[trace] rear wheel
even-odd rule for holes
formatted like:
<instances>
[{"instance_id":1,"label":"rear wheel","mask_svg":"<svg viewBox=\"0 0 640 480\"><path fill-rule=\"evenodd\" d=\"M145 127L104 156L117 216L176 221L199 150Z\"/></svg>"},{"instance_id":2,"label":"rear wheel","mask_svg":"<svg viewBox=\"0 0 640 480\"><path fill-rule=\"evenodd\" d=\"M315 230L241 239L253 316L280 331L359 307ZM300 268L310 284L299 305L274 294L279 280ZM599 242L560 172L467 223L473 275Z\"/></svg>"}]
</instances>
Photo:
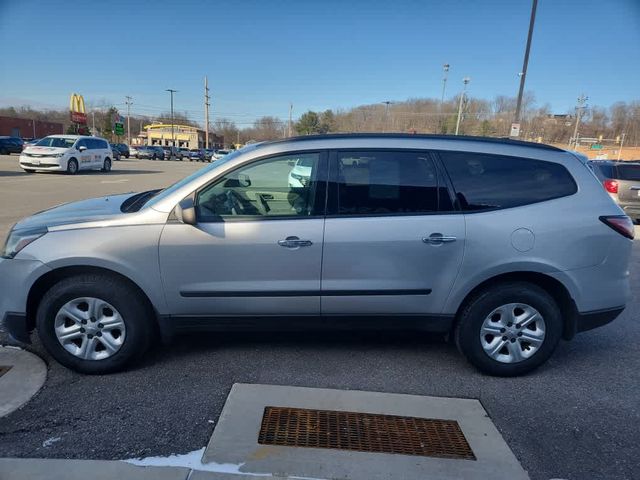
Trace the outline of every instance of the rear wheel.
<instances>
[{"instance_id":1,"label":"rear wheel","mask_svg":"<svg viewBox=\"0 0 640 480\"><path fill-rule=\"evenodd\" d=\"M45 347L56 360L65 366L79 372L91 374L109 373L123 369L129 362L143 354L149 346L153 331L148 309L140 295L122 280L108 275L94 274L82 274L67 278L54 285L43 297L37 311L36 323L39 335Z\"/></svg>"},{"instance_id":2,"label":"rear wheel","mask_svg":"<svg viewBox=\"0 0 640 480\"><path fill-rule=\"evenodd\" d=\"M3 148L4 149L0 149L0 155L9 155L9 151L7 149Z\"/></svg>"},{"instance_id":3,"label":"rear wheel","mask_svg":"<svg viewBox=\"0 0 640 480\"><path fill-rule=\"evenodd\" d=\"M458 348L472 364L482 371L491 375L504 376L516 376L532 371L547 360L556 348L562 332L562 321L560 309L552 297L542 288L526 282L512 282L495 285L480 292L467 302L460 314L454 335Z\"/></svg>"},{"instance_id":4,"label":"rear wheel","mask_svg":"<svg viewBox=\"0 0 640 480\"><path fill-rule=\"evenodd\" d=\"M105 158L102 169L100 170L103 172L110 172L112 166L111 161L109 158Z\"/></svg>"},{"instance_id":5,"label":"rear wheel","mask_svg":"<svg viewBox=\"0 0 640 480\"><path fill-rule=\"evenodd\" d=\"M67 168L66 172L71 175L75 175L78 171L78 164L77 160L73 158L69 160L67 164Z\"/></svg>"}]
</instances>

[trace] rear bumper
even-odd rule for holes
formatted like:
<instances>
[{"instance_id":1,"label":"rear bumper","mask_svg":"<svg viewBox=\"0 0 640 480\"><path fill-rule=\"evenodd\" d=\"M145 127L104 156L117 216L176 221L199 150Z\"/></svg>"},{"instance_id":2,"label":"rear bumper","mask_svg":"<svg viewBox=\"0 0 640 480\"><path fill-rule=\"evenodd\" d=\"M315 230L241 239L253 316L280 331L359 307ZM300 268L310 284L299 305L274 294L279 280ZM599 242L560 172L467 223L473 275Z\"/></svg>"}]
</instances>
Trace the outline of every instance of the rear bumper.
<instances>
[{"instance_id":1,"label":"rear bumper","mask_svg":"<svg viewBox=\"0 0 640 480\"><path fill-rule=\"evenodd\" d=\"M609 309L582 313L577 313L576 324L576 330L578 333L594 329L605 325L611 322L621 314L626 307L622 306Z\"/></svg>"}]
</instances>

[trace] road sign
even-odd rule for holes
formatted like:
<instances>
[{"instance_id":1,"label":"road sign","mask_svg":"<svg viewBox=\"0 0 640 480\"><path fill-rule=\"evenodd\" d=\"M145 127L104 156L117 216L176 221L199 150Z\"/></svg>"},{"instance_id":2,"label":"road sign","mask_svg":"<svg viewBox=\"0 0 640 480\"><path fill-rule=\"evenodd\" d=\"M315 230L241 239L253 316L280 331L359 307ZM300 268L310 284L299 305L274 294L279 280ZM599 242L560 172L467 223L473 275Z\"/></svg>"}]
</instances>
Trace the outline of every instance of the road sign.
<instances>
[{"instance_id":1,"label":"road sign","mask_svg":"<svg viewBox=\"0 0 640 480\"><path fill-rule=\"evenodd\" d=\"M124 135L124 124L122 123L116 122L114 128L114 133L117 135Z\"/></svg>"},{"instance_id":2,"label":"road sign","mask_svg":"<svg viewBox=\"0 0 640 480\"><path fill-rule=\"evenodd\" d=\"M511 137L519 137L520 133L520 124L518 123L512 123L511 127L510 136Z\"/></svg>"},{"instance_id":3,"label":"road sign","mask_svg":"<svg viewBox=\"0 0 640 480\"><path fill-rule=\"evenodd\" d=\"M595 150L601 150L603 149L603 145L601 144L592 144L591 146L590 144L590 149Z\"/></svg>"}]
</instances>

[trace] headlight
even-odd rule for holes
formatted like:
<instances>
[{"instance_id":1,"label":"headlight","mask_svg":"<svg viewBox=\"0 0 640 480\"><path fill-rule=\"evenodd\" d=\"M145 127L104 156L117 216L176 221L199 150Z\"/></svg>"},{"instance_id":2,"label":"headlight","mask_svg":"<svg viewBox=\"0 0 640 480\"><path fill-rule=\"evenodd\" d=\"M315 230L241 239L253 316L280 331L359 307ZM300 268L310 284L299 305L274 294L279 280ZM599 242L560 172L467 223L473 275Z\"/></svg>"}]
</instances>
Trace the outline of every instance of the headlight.
<instances>
[{"instance_id":1,"label":"headlight","mask_svg":"<svg viewBox=\"0 0 640 480\"><path fill-rule=\"evenodd\" d=\"M53 158L60 158L64 156L66 154L62 153L60 153L52 155Z\"/></svg>"},{"instance_id":2,"label":"headlight","mask_svg":"<svg viewBox=\"0 0 640 480\"><path fill-rule=\"evenodd\" d=\"M18 230L12 230L9 235L3 247L1 257L9 259L14 258L16 254L28 245L42 236L48 231L46 227L39 227L37 228Z\"/></svg>"}]
</instances>

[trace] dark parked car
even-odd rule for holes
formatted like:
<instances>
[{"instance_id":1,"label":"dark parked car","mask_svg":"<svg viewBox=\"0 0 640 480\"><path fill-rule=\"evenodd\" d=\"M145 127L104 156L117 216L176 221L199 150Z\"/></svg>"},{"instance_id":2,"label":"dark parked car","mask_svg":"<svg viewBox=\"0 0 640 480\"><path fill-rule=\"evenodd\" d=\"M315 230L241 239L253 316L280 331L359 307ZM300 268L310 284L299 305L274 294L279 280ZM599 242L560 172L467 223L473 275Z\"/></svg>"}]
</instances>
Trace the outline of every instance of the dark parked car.
<instances>
[{"instance_id":1,"label":"dark parked car","mask_svg":"<svg viewBox=\"0 0 640 480\"><path fill-rule=\"evenodd\" d=\"M121 156L125 156L123 157L128 158L130 157L130 152L129 147L127 144L121 143L115 143L117 144L112 144L112 149L117 149Z\"/></svg>"},{"instance_id":2,"label":"dark parked car","mask_svg":"<svg viewBox=\"0 0 640 480\"><path fill-rule=\"evenodd\" d=\"M24 142L20 138L5 136L0 137L0 154L7 155L12 153L16 153L20 154L22 151Z\"/></svg>"},{"instance_id":3,"label":"dark parked car","mask_svg":"<svg viewBox=\"0 0 640 480\"><path fill-rule=\"evenodd\" d=\"M640 161L600 161L596 160L588 162L588 164L602 183L605 189L614 200L636 224L640 222Z\"/></svg>"},{"instance_id":4,"label":"dark parked car","mask_svg":"<svg viewBox=\"0 0 640 480\"><path fill-rule=\"evenodd\" d=\"M192 161L200 161L204 162L206 157L205 158L205 153L204 149L191 149L189 152L189 160Z\"/></svg>"},{"instance_id":5,"label":"dark parked car","mask_svg":"<svg viewBox=\"0 0 640 480\"><path fill-rule=\"evenodd\" d=\"M164 159L167 160L171 160L172 158L177 160L181 160L183 159L183 155L182 153L178 147L170 146L163 146L162 148L164 152Z\"/></svg>"},{"instance_id":6,"label":"dark parked car","mask_svg":"<svg viewBox=\"0 0 640 480\"><path fill-rule=\"evenodd\" d=\"M118 161L121 160L121 154L119 149L118 149L116 144L110 144L113 156L113 159Z\"/></svg>"},{"instance_id":7,"label":"dark parked car","mask_svg":"<svg viewBox=\"0 0 640 480\"><path fill-rule=\"evenodd\" d=\"M161 146L157 145L154 145L147 147L152 150L153 154L152 160L164 160L165 158L165 152Z\"/></svg>"}]
</instances>

